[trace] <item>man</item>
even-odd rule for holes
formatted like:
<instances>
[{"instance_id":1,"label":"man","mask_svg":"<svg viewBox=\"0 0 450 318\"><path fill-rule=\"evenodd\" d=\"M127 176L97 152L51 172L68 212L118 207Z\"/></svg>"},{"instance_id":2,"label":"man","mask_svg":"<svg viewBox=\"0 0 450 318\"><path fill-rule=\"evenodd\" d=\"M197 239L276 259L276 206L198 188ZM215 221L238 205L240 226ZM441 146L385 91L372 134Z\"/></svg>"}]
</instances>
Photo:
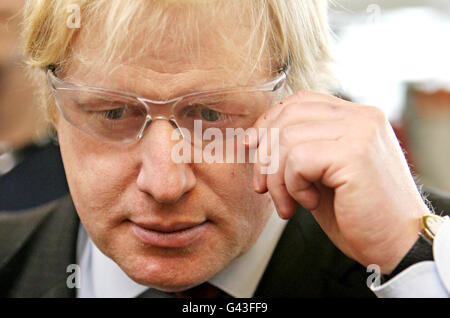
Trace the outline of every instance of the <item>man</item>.
<instances>
[{"instance_id":1,"label":"man","mask_svg":"<svg viewBox=\"0 0 450 318\"><path fill-rule=\"evenodd\" d=\"M37 78L49 94L47 107L58 135L71 197L20 217L5 217L1 223L0 283L2 295L41 297L135 297L140 296L167 297L209 283L233 297L272 296L343 296L366 297L374 295L366 284L366 266L375 264L382 274L395 275L398 268L411 265L411 250L431 251L431 245L419 244L419 219L430 212L415 185L395 136L383 115L375 108L346 102L323 93L331 86L329 70L329 39L325 1L94 1L87 3L48 0L28 3L25 18L25 51L31 65L43 69ZM380 296L401 296L405 295L448 296L448 281L440 270L446 266L449 221L436 217L441 227L434 239L439 249L436 261L418 263L383 286L370 286ZM70 289L66 272L72 265L81 276L80 289ZM432 287L424 293L415 265L426 274L425 283ZM244 163L236 151L245 144ZM230 132L247 131L244 139ZM220 163L220 154L233 155ZM427 257L413 257L415 262L431 258Z\"/></svg>"},{"instance_id":2,"label":"man","mask_svg":"<svg viewBox=\"0 0 450 318\"><path fill-rule=\"evenodd\" d=\"M59 150L48 138L48 126L34 100L33 88L25 73L25 67L19 46L20 24L22 16L20 9L24 6L24 1L5 0L0 3L0 211L14 211L33 208L61 197L68 193L66 181Z\"/></svg>"}]
</instances>

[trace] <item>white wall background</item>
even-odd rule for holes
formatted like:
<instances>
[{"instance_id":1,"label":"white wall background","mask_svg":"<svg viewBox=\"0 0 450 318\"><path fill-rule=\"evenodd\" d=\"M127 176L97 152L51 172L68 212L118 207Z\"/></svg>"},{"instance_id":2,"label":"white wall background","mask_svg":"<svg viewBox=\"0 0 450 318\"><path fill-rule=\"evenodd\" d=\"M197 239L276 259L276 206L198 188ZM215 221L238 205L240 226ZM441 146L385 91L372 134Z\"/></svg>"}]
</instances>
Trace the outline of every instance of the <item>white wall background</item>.
<instances>
[{"instance_id":1,"label":"white wall background","mask_svg":"<svg viewBox=\"0 0 450 318\"><path fill-rule=\"evenodd\" d=\"M426 82L431 87L450 87L450 0L335 0L330 9L330 22L337 36L336 56L337 60L335 71L340 79L344 92L357 102L379 107L394 121L400 117L405 100L405 82Z\"/></svg>"}]
</instances>

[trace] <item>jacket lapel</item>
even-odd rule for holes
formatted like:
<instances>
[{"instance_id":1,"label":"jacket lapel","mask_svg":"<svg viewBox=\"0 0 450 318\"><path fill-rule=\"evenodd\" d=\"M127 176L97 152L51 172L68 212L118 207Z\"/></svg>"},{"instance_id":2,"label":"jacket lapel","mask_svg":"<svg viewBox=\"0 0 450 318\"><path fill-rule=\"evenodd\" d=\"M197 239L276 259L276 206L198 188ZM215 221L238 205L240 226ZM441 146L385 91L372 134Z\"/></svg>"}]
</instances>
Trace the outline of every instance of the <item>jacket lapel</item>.
<instances>
[{"instance_id":1,"label":"jacket lapel","mask_svg":"<svg viewBox=\"0 0 450 318\"><path fill-rule=\"evenodd\" d=\"M76 262L76 246L79 220L69 195L60 201L37 211L26 212L20 216L11 217L11 222L16 224L10 227L18 232L12 237L0 237L0 242L6 240L11 243L11 247L6 249L4 255L0 255L0 285L4 291L4 285L9 285L7 297L75 297L75 290L67 288L66 281L70 273L66 273L67 266ZM2 230L7 227L2 225Z\"/></svg>"},{"instance_id":2,"label":"jacket lapel","mask_svg":"<svg viewBox=\"0 0 450 318\"><path fill-rule=\"evenodd\" d=\"M299 206L293 218L289 221L255 293L255 297L374 297L374 295L366 285L367 275L364 267L342 254L332 243L318 225L310 212Z\"/></svg>"}]
</instances>

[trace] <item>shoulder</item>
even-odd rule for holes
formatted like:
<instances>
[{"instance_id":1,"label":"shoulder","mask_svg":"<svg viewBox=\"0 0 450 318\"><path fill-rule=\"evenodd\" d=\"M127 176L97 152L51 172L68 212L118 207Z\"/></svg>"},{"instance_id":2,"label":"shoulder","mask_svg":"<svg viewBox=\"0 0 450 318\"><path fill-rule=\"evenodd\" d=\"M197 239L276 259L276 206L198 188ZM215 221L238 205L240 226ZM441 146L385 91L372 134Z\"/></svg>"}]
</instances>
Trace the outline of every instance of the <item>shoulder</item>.
<instances>
[{"instance_id":1,"label":"shoulder","mask_svg":"<svg viewBox=\"0 0 450 318\"><path fill-rule=\"evenodd\" d=\"M67 196L33 209L29 209L21 211L7 212L8 211L0 212L0 267L28 241L30 237L38 231L44 223L48 221L56 211L61 210L64 206L68 206L69 202L71 203L70 197Z\"/></svg>"},{"instance_id":2,"label":"shoulder","mask_svg":"<svg viewBox=\"0 0 450 318\"><path fill-rule=\"evenodd\" d=\"M74 290L68 289L65 282L67 278L66 269L68 265L76 262L76 246L79 220L70 195L58 200L35 209L18 212L0 213L0 297L74 297Z\"/></svg>"},{"instance_id":3,"label":"shoulder","mask_svg":"<svg viewBox=\"0 0 450 318\"><path fill-rule=\"evenodd\" d=\"M58 203L58 201L55 201L44 205L37 208L24 210L20 211L11 212L7 211L0 212L0 249L2 243L8 240L11 240L22 234L28 230L33 228L43 220L47 216L54 210Z\"/></svg>"}]
</instances>

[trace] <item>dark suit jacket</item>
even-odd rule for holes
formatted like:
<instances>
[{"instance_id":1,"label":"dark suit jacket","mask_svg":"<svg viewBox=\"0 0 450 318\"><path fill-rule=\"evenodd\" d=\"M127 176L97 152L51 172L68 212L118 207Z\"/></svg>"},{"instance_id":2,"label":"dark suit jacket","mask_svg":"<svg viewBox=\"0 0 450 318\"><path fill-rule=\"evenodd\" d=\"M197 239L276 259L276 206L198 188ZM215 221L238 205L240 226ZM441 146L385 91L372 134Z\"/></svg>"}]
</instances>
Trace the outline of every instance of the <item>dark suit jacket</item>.
<instances>
[{"instance_id":1,"label":"dark suit jacket","mask_svg":"<svg viewBox=\"0 0 450 318\"><path fill-rule=\"evenodd\" d=\"M67 265L76 263L76 248L79 220L70 197L70 195L60 200L31 211L0 215L0 297L75 297L75 289L67 288L66 281L70 273L66 273ZM363 267L345 256L334 246L316 223L309 212L299 207L295 216L289 221L255 293L255 297L375 297L365 284L369 274Z\"/></svg>"}]
</instances>

